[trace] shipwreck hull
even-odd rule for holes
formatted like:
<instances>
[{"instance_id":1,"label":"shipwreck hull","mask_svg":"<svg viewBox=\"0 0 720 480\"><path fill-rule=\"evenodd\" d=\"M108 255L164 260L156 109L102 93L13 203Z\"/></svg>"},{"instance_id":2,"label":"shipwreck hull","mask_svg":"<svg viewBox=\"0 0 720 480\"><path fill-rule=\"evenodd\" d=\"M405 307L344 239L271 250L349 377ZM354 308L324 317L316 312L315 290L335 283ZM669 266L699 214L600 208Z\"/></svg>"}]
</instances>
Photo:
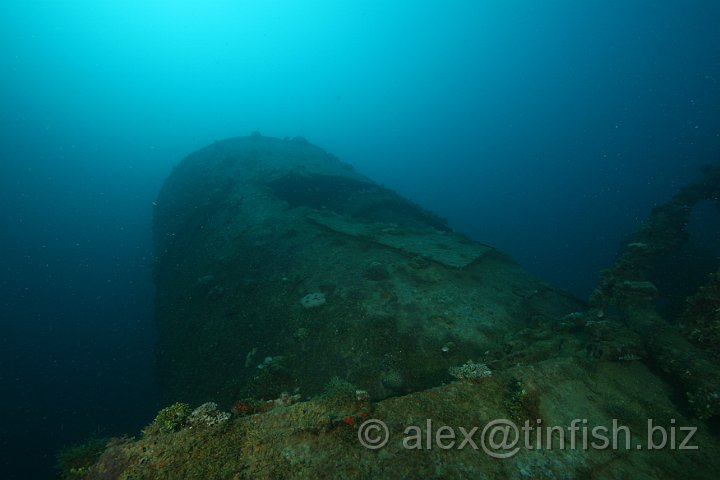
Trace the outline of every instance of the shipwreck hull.
<instances>
[{"instance_id":1,"label":"shipwreck hull","mask_svg":"<svg viewBox=\"0 0 720 480\"><path fill-rule=\"evenodd\" d=\"M276 398L282 391L314 395L336 376L350 382L377 399L427 388L449 380L447 368L482 358L488 363L506 337L548 318L558 318L582 307L579 302L535 279L505 255L451 230L444 220L360 174L334 156L300 138L282 140L254 135L217 142L186 157L169 176L158 198L153 222L156 246L156 313L158 328L158 375L164 400L199 403L211 399L225 406L240 398Z\"/></svg>"},{"instance_id":2,"label":"shipwreck hull","mask_svg":"<svg viewBox=\"0 0 720 480\"><path fill-rule=\"evenodd\" d=\"M702 179L683 188L665 204L657 206L605 272L587 305L537 280L501 253L452 231L443 220L363 176L324 151L300 139L282 140L255 135L216 143L183 159L164 185L155 212L158 349L158 373L166 406L136 439L113 438L97 456L67 465L65 478L162 479L172 478L263 479L369 478L622 479L692 478L715 480L720 472L718 344L720 317L720 274L717 257L704 257L710 276L693 286L695 294L675 305L677 280L658 283L656 263L674 257L684 259L687 219L697 202L720 199L720 167L706 168Z\"/></svg>"}]
</instances>

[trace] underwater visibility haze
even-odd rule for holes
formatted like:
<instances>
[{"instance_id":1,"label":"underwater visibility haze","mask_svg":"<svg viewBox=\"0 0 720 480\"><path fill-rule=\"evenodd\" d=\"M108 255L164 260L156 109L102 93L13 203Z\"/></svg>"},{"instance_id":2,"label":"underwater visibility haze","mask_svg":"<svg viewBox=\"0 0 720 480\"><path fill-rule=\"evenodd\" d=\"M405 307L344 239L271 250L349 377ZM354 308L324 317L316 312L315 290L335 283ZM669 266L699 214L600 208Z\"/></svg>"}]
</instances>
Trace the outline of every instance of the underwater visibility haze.
<instances>
[{"instance_id":1,"label":"underwater visibility haze","mask_svg":"<svg viewBox=\"0 0 720 480\"><path fill-rule=\"evenodd\" d=\"M0 319L0 478L315 478L331 466L340 477L405 478L675 478L689 470L699 478L717 478L720 465L712 456L720 442L720 201L720 3L712 1L335 1L247 0L94 2L87 0L30 0L0 4L0 222ZM403 451L403 427L428 418L452 428L482 426L494 419L541 419L548 425L569 425L574 418L589 418L592 426L617 420L638 434L648 422L698 427L694 451L659 449L627 452L552 450L544 461L527 449L499 462L480 451ZM366 420L382 420L392 436L381 452L358 441Z\"/></svg>"}]
</instances>

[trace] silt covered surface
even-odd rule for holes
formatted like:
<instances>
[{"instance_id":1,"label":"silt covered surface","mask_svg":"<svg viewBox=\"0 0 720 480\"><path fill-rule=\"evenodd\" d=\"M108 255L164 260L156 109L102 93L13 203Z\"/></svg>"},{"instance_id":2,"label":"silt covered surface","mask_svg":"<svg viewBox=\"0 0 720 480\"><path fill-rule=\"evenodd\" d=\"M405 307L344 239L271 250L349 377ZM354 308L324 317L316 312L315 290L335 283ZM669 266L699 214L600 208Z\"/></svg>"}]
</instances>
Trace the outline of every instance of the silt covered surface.
<instances>
[{"instance_id":1,"label":"silt covered surface","mask_svg":"<svg viewBox=\"0 0 720 480\"><path fill-rule=\"evenodd\" d=\"M719 171L710 168L701 181L684 188L667 205L656 208L610 269L604 271L589 305L535 279L502 253L451 230L444 220L361 175L335 157L301 139L276 139L256 135L220 141L183 159L164 185L155 212L158 349L158 374L166 406L137 438L114 438L97 455L68 455L62 479L286 478L601 479L718 478L717 341L720 271L715 273L686 300L684 314L661 316L655 309L666 296L644 275L653 257L667 257L683 238L688 199L718 199ZM510 421L517 431L489 438L487 427ZM368 422L381 422L387 430L367 430ZM386 441L375 449L373 439Z\"/></svg>"},{"instance_id":2,"label":"silt covered surface","mask_svg":"<svg viewBox=\"0 0 720 480\"><path fill-rule=\"evenodd\" d=\"M505 337L546 318L562 316L579 308L579 302L535 279L502 253L453 231L443 219L360 174L334 156L300 138L280 139L254 135L217 142L185 158L168 178L158 198L155 215L158 346L158 373L165 401L203 402L210 398L225 406L240 398L274 398L284 391L310 395L319 392L330 379L338 376L368 391L374 400L427 388L448 380L447 368L478 358L497 347ZM301 300L310 294L322 304L312 306Z\"/></svg>"}]
</instances>

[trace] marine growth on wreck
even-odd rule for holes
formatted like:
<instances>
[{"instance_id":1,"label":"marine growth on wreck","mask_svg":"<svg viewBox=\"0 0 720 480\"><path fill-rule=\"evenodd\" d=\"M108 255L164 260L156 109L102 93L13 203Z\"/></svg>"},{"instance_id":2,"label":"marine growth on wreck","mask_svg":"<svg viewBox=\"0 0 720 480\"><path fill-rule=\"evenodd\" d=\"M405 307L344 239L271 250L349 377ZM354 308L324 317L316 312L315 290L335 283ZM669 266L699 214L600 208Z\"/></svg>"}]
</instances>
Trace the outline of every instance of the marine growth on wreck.
<instances>
[{"instance_id":1,"label":"marine growth on wreck","mask_svg":"<svg viewBox=\"0 0 720 480\"><path fill-rule=\"evenodd\" d=\"M658 265L665 259L682 254L688 217L697 202L720 199L720 168L708 167L699 179L653 210L606 271L588 302L533 277L502 252L453 231L443 219L355 171L353 167L302 138L271 138L255 134L216 142L184 158L167 179L157 199L154 215L157 346L157 374L166 406L142 433L110 440L103 452L66 471L65 478L153 479L158 478L478 478L496 479L621 478L645 479L668 478L716 478L720 469L718 428L720 416L719 338L720 326L720 274L716 258L688 298L677 299Z\"/></svg>"}]
</instances>

